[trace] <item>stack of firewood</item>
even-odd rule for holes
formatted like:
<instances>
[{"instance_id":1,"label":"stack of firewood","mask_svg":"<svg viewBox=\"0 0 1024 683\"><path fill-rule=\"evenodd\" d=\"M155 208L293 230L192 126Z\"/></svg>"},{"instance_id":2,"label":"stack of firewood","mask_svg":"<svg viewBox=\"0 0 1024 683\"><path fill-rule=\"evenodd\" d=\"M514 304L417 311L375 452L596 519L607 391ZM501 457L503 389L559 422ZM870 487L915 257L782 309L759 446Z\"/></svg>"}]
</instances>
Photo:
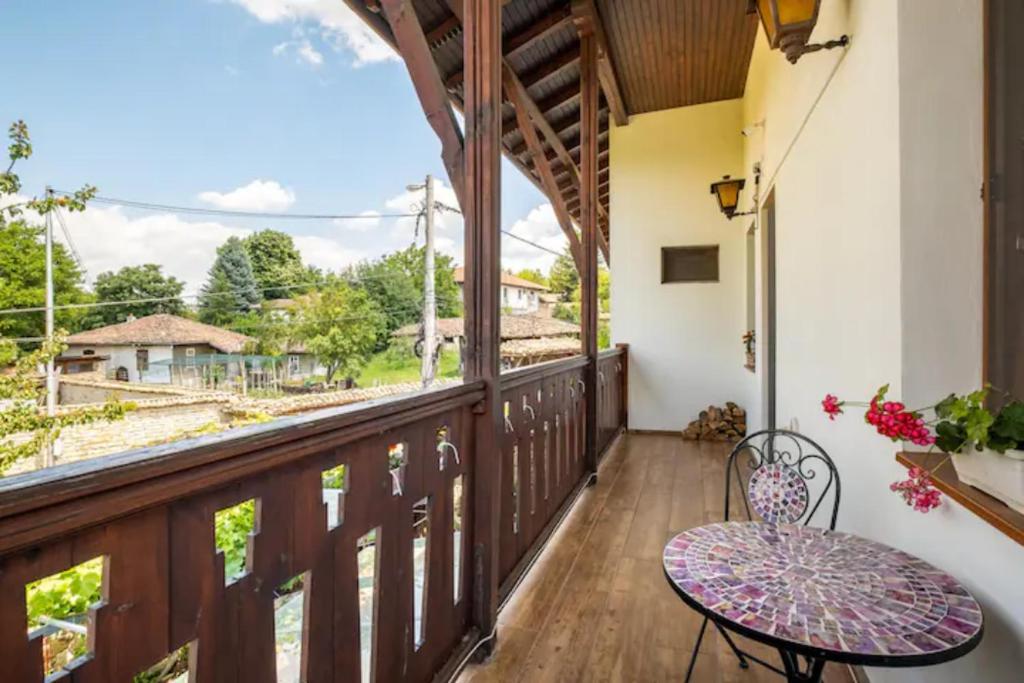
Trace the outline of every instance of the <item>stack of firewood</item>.
<instances>
[{"instance_id":1,"label":"stack of firewood","mask_svg":"<svg viewBox=\"0 0 1024 683\"><path fill-rule=\"evenodd\" d=\"M705 410L701 411L697 420L691 421L683 432L683 438L689 440L724 441L735 441L746 435L746 411L733 402L727 402L725 407L710 406Z\"/></svg>"}]
</instances>

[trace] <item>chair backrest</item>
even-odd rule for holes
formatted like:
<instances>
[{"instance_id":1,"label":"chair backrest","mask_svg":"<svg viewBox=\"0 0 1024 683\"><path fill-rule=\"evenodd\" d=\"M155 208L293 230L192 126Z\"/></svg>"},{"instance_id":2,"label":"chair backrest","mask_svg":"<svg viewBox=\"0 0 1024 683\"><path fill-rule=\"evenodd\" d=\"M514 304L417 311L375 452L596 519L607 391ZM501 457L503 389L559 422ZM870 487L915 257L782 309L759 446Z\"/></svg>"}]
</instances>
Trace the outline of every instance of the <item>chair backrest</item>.
<instances>
[{"instance_id":1,"label":"chair backrest","mask_svg":"<svg viewBox=\"0 0 1024 683\"><path fill-rule=\"evenodd\" d=\"M777 429L760 431L746 437L737 444L730 454L726 466L725 519L729 520L732 477L737 478L748 519L753 519L752 510L766 522L809 525L819 510L828 511L827 497L831 497L831 515L827 527L835 530L840 500L840 479L834 461L817 443L803 435L789 430ZM741 472L741 466L748 471L746 482Z\"/></svg>"}]
</instances>

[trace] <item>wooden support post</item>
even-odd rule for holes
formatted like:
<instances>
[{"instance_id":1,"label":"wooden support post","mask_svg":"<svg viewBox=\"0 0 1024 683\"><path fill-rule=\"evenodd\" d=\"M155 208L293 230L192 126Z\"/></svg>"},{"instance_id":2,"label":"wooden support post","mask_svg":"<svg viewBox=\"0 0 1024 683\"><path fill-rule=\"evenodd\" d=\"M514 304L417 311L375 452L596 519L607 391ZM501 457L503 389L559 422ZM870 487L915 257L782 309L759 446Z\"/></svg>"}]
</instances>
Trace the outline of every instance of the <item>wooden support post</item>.
<instances>
[{"instance_id":1,"label":"wooden support post","mask_svg":"<svg viewBox=\"0 0 1024 683\"><path fill-rule=\"evenodd\" d=\"M464 168L464 140L458 125L451 102L437 69L425 34L416 14L411 0L381 0L381 7L390 27L399 52L403 58L428 121L442 142L442 158L451 183L460 204L465 209Z\"/></svg>"},{"instance_id":2,"label":"wooden support post","mask_svg":"<svg viewBox=\"0 0 1024 683\"><path fill-rule=\"evenodd\" d=\"M589 359L584 371L586 420L585 431L585 460L588 470L597 474L597 421L598 301L597 297L598 239L599 232L597 179L598 175L599 89L597 62L597 43L591 21L578 21L580 36L581 124L580 129L581 159L579 186L581 228L582 232L583 268L581 272L581 318L584 355Z\"/></svg>"},{"instance_id":3,"label":"wooden support post","mask_svg":"<svg viewBox=\"0 0 1024 683\"><path fill-rule=\"evenodd\" d=\"M473 515L473 621L482 638L492 634L496 628L499 577L498 554L501 467L500 440L502 421L500 410L500 211L501 195L500 164L502 149L500 136L502 94L501 71L501 0L464 0L464 33L466 153L465 170L466 194L464 200L466 278L464 288L465 325L467 340L466 381L484 381L486 398L477 412L474 436ZM487 645L484 653L491 651L495 642L492 638Z\"/></svg>"}]
</instances>

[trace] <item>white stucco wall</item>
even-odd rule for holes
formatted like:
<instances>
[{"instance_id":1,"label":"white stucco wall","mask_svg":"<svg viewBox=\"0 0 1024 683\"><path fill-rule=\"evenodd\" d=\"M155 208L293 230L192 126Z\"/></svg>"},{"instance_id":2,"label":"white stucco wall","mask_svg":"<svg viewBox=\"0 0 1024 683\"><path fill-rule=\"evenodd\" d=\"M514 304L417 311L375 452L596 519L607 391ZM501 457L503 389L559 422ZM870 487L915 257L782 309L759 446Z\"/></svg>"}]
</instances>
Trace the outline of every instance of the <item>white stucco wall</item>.
<instances>
[{"instance_id":1,"label":"white stucco wall","mask_svg":"<svg viewBox=\"0 0 1024 683\"><path fill-rule=\"evenodd\" d=\"M750 220L738 218L730 222L722 214L708 188L726 173L738 177L742 171L741 102L736 100L631 117L630 126L612 129L611 217L612 239L622 246L613 254L611 297L613 343L630 343L630 428L652 430L680 430L706 406L731 401L747 406L755 399L757 387L754 376L745 368L741 337L745 330L745 234ZM661 284L661 247L719 244L720 282Z\"/></svg>"},{"instance_id":2,"label":"white stucco wall","mask_svg":"<svg viewBox=\"0 0 1024 683\"><path fill-rule=\"evenodd\" d=\"M890 382L894 393L917 405L981 383L982 218L979 194L982 172L982 2L975 0L838 0L824 3L815 39L825 40L848 32L854 41L845 56L837 51L807 55L794 67L758 37L737 130L764 121L744 142L743 161L737 174L751 179L754 161L763 164L762 198L776 191L778 256L778 424L795 426L822 443L837 461L844 487L839 526L919 555L963 580L984 605L987 635L974 654L942 666L908 670L872 669L867 672L875 683L980 681L998 683L1022 680L1024 668L1024 548L951 500L926 516L912 511L888 490L888 484L907 475L893 459L897 447L871 432L856 410L833 424L821 413L820 400L828 392L854 400L868 398L878 386ZM679 160L690 171L663 164L659 155L633 140L626 129L612 131L612 229L629 247L617 250L612 262L614 334L617 341L650 343L646 319L629 309L658 309L681 330L704 323L693 308L653 299L637 268L656 269L634 252L658 237L659 226L629 219L642 178L662 187L690 188L689 174L714 177L709 168L734 164L729 152L716 165L701 157ZM652 379L662 374L678 388L678 403L709 378L700 368L689 377L639 349L634 357L640 384L630 395L631 426L640 427L662 418L663 409L648 400ZM701 121L668 111L680 129L661 131L666 140L726 134L712 122L703 130L688 129ZM691 359L693 365L717 368L722 358L715 348ZM646 153L655 159L646 173L640 168ZM683 215L678 221L687 232L694 221ZM743 209L753 196L749 183ZM764 317L757 305L758 330Z\"/></svg>"},{"instance_id":3,"label":"white stucco wall","mask_svg":"<svg viewBox=\"0 0 1024 683\"><path fill-rule=\"evenodd\" d=\"M95 355L110 357L105 364L105 370L108 376L113 376L118 367L125 367L129 373L129 381L138 382L169 383L170 379L169 367L163 366L152 367L152 363L159 360L170 360L173 356L173 346L147 346L149 353L150 370L141 377L138 371L136 356L136 347L130 346L104 346L70 345L67 354L72 355L79 355L88 350L94 351Z\"/></svg>"}]
</instances>

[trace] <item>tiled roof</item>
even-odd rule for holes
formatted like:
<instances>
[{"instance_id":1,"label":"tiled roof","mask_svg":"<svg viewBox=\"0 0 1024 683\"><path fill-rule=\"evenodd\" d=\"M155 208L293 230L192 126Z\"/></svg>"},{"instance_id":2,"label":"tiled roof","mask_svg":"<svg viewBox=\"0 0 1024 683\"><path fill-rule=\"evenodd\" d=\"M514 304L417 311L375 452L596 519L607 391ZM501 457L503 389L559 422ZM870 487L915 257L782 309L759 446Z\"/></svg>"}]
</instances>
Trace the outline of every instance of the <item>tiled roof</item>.
<instances>
[{"instance_id":1,"label":"tiled roof","mask_svg":"<svg viewBox=\"0 0 1024 683\"><path fill-rule=\"evenodd\" d=\"M529 339L580 335L580 326L553 318L535 315L502 315L500 320L501 340L518 339ZM438 319L437 324L438 334L447 339L451 339L464 336L464 322L462 318ZM419 335L420 325L416 323L399 328L393 335L397 336L414 337Z\"/></svg>"},{"instance_id":2,"label":"tiled roof","mask_svg":"<svg viewBox=\"0 0 1024 683\"><path fill-rule=\"evenodd\" d=\"M243 350L246 344L255 340L248 336L170 314L157 314L72 335L65 341L70 345L151 345L187 345L206 344L223 353L237 353Z\"/></svg>"},{"instance_id":3,"label":"tiled roof","mask_svg":"<svg viewBox=\"0 0 1024 683\"><path fill-rule=\"evenodd\" d=\"M541 291L549 291L548 287L516 276L506 272L502 271L501 276L501 283L502 285L534 290ZM464 268L460 267L454 269L454 278L455 282L461 285L465 280Z\"/></svg>"}]
</instances>

